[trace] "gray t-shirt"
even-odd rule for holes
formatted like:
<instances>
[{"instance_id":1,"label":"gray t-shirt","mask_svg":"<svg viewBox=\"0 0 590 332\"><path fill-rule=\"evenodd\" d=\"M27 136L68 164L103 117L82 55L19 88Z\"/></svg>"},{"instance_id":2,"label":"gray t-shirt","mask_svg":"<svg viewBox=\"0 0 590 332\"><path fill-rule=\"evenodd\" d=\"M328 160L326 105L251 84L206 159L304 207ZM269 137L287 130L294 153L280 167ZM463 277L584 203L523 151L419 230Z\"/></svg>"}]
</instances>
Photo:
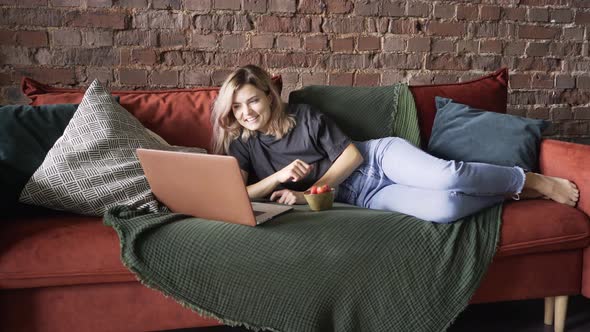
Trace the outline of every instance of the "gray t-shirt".
<instances>
[{"instance_id":1,"label":"gray t-shirt","mask_svg":"<svg viewBox=\"0 0 590 332\"><path fill-rule=\"evenodd\" d=\"M240 168L249 173L249 183L253 183L277 172L295 160L299 159L314 166L308 176L296 182L288 182L281 185L279 189L285 188L298 191L306 190L320 178L352 141L337 127L335 123L322 113L313 110L309 104L288 104L285 111L295 116L296 124L283 138L277 140L274 136L266 135L260 133L255 137L251 137L244 142L241 137L230 143L228 154L235 157L238 161Z\"/></svg>"}]
</instances>

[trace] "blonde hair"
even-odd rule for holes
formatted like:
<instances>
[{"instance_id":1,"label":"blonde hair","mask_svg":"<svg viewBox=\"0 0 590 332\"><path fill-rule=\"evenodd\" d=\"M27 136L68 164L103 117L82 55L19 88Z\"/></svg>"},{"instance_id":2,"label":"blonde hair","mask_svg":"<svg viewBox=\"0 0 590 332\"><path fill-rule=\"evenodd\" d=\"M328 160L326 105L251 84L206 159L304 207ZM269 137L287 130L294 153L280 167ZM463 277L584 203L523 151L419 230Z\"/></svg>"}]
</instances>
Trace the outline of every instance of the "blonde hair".
<instances>
[{"instance_id":1,"label":"blonde hair","mask_svg":"<svg viewBox=\"0 0 590 332\"><path fill-rule=\"evenodd\" d=\"M239 137L241 132L242 139L246 140L252 136L256 136L256 131L252 131L241 126L236 119L232 111L233 100L235 92L245 85L250 84L267 94L271 96L270 110L271 114L268 127L268 134L280 139L295 126L295 118L286 113L278 91L271 79L271 77L266 71L259 67L254 65L247 65L236 70L230 74L221 87L213 107L211 118L213 129L212 149L214 154L227 154L231 142Z\"/></svg>"}]
</instances>

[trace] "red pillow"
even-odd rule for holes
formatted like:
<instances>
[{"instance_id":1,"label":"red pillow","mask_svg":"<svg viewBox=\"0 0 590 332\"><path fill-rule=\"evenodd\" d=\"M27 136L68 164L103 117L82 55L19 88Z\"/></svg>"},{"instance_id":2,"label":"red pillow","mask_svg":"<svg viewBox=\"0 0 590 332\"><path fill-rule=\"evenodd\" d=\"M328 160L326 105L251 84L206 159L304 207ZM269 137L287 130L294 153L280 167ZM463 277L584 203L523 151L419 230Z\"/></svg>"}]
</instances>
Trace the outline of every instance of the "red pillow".
<instances>
[{"instance_id":1,"label":"red pillow","mask_svg":"<svg viewBox=\"0 0 590 332\"><path fill-rule=\"evenodd\" d=\"M423 146L427 145L429 141L436 112L435 97L438 96L449 98L459 103L468 105L480 109L501 113L506 113L507 105L508 68L503 68L493 73L474 80L459 83L432 85L425 85L409 86L410 90L413 94L418 113L421 136Z\"/></svg>"},{"instance_id":2,"label":"red pillow","mask_svg":"<svg viewBox=\"0 0 590 332\"><path fill-rule=\"evenodd\" d=\"M128 90L110 91L113 95L120 96L120 104L142 122L143 125L160 135L169 143L173 145L201 147L210 150L212 131L210 120L210 115L214 101L218 94L219 87L208 87L206 88L159 90L138 91ZM28 77L23 77L21 84L22 92L32 100L31 105L74 103L80 103L84 94L84 90L53 87L40 83ZM279 89L279 94L282 87L282 76L274 76L273 81Z\"/></svg>"}]
</instances>

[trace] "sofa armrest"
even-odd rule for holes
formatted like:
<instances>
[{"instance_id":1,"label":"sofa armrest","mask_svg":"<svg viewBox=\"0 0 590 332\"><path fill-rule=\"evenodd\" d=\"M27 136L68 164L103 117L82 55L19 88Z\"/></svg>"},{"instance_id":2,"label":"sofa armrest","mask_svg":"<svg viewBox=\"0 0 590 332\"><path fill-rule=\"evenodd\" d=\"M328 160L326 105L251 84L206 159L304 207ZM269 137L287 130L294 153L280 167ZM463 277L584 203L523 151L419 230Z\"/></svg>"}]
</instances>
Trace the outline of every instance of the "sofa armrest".
<instances>
[{"instance_id":1,"label":"sofa armrest","mask_svg":"<svg viewBox=\"0 0 590 332\"><path fill-rule=\"evenodd\" d=\"M590 215L590 146L586 145L571 143L549 139L545 139L541 141L539 162L540 172L545 175L565 178L574 182L580 191L580 198L576 207L583 211L586 215Z\"/></svg>"}]
</instances>

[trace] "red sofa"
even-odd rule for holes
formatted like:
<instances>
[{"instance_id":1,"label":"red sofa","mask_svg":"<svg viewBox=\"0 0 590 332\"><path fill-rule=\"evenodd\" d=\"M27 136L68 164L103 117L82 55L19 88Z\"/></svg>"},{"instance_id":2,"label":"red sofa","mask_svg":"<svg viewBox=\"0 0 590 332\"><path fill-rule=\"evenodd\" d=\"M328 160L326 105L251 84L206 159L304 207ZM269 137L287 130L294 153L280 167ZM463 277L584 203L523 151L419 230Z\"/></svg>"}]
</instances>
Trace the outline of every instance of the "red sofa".
<instances>
[{"instance_id":1,"label":"red sofa","mask_svg":"<svg viewBox=\"0 0 590 332\"><path fill-rule=\"evenodd\" d=\"M119 260L119 241L112 228L104 226L101 219L59 212L52 212L39 215L21 216L0 222L0 328L6 331L144 331L220 325L216 320L202 317L159 293L140 284ZM551 323L555 314L555 330L562 331L568 295L583 294L590 298L590 170L583 166L590 165L590 146L544 139L541 146L540 163L541 173L573 179L582 193L577 209L546 200L528 200L505 203L500 243L494 260L471 302L476 303L537 298L546 298L546 323ZM158 91L113 91L113 95L119 95L121 104L141 120L145 126L161 135L172 144L207 147L210 135L209 114L211 103L217 92L216 88ZM419 111L423 140L427 141L434 116L434 95L444 96L478 107L505 113L508 76L505 69L476 80L457 84L411 87ZM30 80L23 80L23 92L33 100L33 104L79 102L82 91L49 87Z\"/></svg>"}]
</instances>

